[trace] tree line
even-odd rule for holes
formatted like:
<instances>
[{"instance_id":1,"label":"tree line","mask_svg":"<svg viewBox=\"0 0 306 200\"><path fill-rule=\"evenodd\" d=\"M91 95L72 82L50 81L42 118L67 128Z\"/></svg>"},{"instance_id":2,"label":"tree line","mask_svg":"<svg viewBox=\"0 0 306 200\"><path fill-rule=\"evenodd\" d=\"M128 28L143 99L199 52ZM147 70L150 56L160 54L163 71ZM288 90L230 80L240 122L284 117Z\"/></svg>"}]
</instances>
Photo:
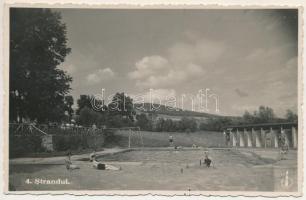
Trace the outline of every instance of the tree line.
<instances>
[{"instance_id":1,"label":"tree line","mask_svg":"<svg viewBox=\"0 0 306 200\"><path fill-rule=\"evenodd\" d=\"M217 118L210 118L205 122L201 123L199 127L200 130L204 130L221 131L224 127L232 125L258 124L261 123L271 123L292 122L297 122L298 118L297 114L290 110L289 109L287 110L284 118L278 118L274 113L273 109L269 107L263 106L259 106L258 110L256 110L252 113L248 112L250 111L245 111L245 113L241 116L243 117L225 117L221 116Z\"/></svg>"},{"instance_id":2,"label":"tree line","mask_svg":"<svg viewBox=\"0 0 306 200\"><path fill-rule=\"evenodd\" d=\"M85 126L91 126L94 124L99 127L105 126L115 128L134 126L134 120L135 112L133 108L133 102L132 98L128 97L123 93L116 93L113 97L111 102L107 105L104 105L102 101L94 100L102 105L100 110L94 109L93 104L94 97L87 95L81 95L77 102L76 118L75 120L77 124Z\"/></svg>"},{"instance_id":3,"label":"tree line","mask_svg":"<svg viewBox=\"0 0 306 200\"><path fill-rule=\"evenodd\" d=\"M272 108L263 106L260 106L257 110L252 113L246 110L242 117L218 116L207 117L204 121L200 121L192 117L183 116L182 118L178 119L164 118L159 116L158 111L154 112L144 112L136 114L133 105L133 99L127 96L123 93L117 93L113 98L110 104L105 106L102 111L97 111L91 107L91 99L94 98L87 95L81 95L79 100L77 101L78 107L76 113L79 114L76 121L79 124L86 126L90 126L94 124L98 126L104 126L118 128L128 126L137 126L141 128L141 130L163 132L194 132L199 130L214 131L221 131L225 127L231 125L255 124L262 123L285 122L297 122L298 116L292 111L288 109L285 118L277 118ZM114 105L118 105L119 110L113 110L110 108Z\"/></svg>"}]
</instances>

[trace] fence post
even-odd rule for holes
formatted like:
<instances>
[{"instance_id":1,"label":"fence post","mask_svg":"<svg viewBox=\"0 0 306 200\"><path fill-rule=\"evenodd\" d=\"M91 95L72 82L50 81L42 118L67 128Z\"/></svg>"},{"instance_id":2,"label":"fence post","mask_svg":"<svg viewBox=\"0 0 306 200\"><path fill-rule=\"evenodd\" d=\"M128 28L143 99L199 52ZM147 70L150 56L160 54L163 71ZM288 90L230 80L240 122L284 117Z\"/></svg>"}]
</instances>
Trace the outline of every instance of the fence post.
<instances>
[{"instance_id":1,"label":"fence post","mask_svg":"<svg viewBox=\"0 0 306 200\"><path fill-rule=\"evenodd\" d=\"M130 142L131 138L131 128L129 131L129 135L128 148L130 148L130 144L131 140Z\"/></svg>"},{"instance_id":2,"label":"fence post","mask_svg":"<svg viewBox=\"0 0 306 200\"><path fill-rule=\"evenodd\" d=\"M292 140L293 146L292 144L293 148L297 148L298 141L297 143L298 139L297 141L297 132L295 127L293 125L292 127L292 131L291 129L292 136Z\"/></svg>"}]
</instances>

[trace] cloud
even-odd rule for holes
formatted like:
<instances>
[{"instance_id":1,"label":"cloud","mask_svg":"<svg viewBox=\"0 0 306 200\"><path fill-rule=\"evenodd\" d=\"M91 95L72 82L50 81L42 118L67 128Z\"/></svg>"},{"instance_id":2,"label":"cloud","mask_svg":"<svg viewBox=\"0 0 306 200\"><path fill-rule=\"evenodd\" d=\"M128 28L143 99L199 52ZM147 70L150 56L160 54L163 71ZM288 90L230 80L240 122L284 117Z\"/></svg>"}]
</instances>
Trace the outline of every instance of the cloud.
<instances>
[{"instance_id":1,"label":"cloud","mask_svg":"<svg viewBox=\"0 0 306 200\"><path fill-rule=\"evenodd\" d=\"M76 70L76 69L75 65L71 64L68 65L64 65L60 67L65 71L66 71L70 74L74 73Z\"/></svg>"},{"instance_id":2,"label":"cloud","mask_svg":"<svg viewBox=\"0 0 306 200\"><path fill-rule=\"evenodd\" d=\"M201 64L205 64L208 66L215 62L222 56L226 49L226 45L223 43L218 41L206 39L207 38L203 38L199 39L199 38L189 42L181 42L177 43L169 48L168 51L169 55L169 59L176 64L193 62Z\"/></svg>"},{"instance_id":3,"label":"cloud","mask_svg":"<svg viewBox=\"0 0 306 200\"><path fill-rule=\"evenodd\" d=\"M134 70L128 73L129 78L136 81L136 86L139 88L168 88L184 84L185 85L190 83L194 80L201 78L206 74L207 69L213 68L214 64L223 54L226 48L223 43L203 38L193 37L197 38L191 41L179 42L174 44L167 49L165 55L160 55L146 56L137 61L135 64Z\"/></svg>"},{"instance_id":4,"label":"cloud","mask_svg":"<svg viewBox=\"0 0 306 200\"><path fill-rule=\"evenodd\" d=\"M70 63L66 62L68 63L63 63L58 66L58 68L66 72L71 75L71 74L75 74L73 73L77 72L77 66L74 64Z\"/></svg>"},{"instance_id":5,"label":"cloud","mask_svg":"<svg viewBox=\"0 0 306 200\"><path fill-rule=\"evenodd\" d=\"M137 70L128 73L128 77L131 79L143 79L155 74L169 68L169 65L168 60L160 56L154 55L155 56L150 56L142 58L141 60L137 61L135 65L136 69Z\"/></svg>"},{"instance_id":6,"label":"cloud","mask_svg":"<svg viewBox=\"0 0 306 200\"><path fill-rule=\"evenodd\" d=\"M73 74L72 91L75 95L95 93L100 90L102 84L88 85L86 77L93 72L89 79L99 83L99 77L97 70L103 66L109 66L116 74L116 80L107 85L107 90L111 93L122 91L134 93L146 91L150 88L161 89L168 94L173 88L177 94L186 93L193 93L201 88L212 88L220 97L220 109L222 113L235 114L241 114L246 109L257 108L262 105L287 109L287 105L297 105L297 70L296 57L298 52L296 28L291 28L295 20L281 19L285 15L279 11L265 10L232 11L228 12L217 10L212 12L194 11L186 13L188 11L174 11L170 14L165 15L153 12L145 20L140 13L118 13L106 13L110 16L96 16L97 23L83 23L89 27L80 31L78 21L83 20L92 21L91 17L85 12L79 20L74 20L81 15L63 11L64 18L69 28L69 42L73 51L67 58L64 65L72 64L77 68ZM128 21L117 26L109 22L115 19L121 19L126 16L135 16L132 24ZM81 40L86 34L91 36L88 41ZM245 92L249 96L241 98ZM148 23L153 27L148 29ZM234 91L237 87L241 91ZM163 20L158 17L153 16L162 16ZM279 114L279 109L274 110ZM129 37L121 37L126 34ZM189 98L186 103L190 104ZM95 25L100 22L100 26Z\"/></svg>"},{"instance_id":7,"label":"cloud","mask_svg":"<svg viewBox=\"0 0 306 200\"><path fill-rule=\"evenodd\" d=\"M86 78L88 83L91 84L99 83L100 82L104 80L108 80L113 77L114 77L115 73L109 68L105 68L103 69L99 69L94 72L95 73L88 74Z\"/></svg>"},{"instance_id":8,"label":"cloud","mask_svg":"<svg viewBox=\"0 0 306 200\"><path fill-rule=\"evenodd\" d=\"M245 97L249 96L249 94L237 88L236 90L235 88L235 91L238 95L240 97Z\"/></svg>"},{"instance_id":9,"label":"cloud","mask_svg":"<svg viewBox=\"0 0 306 200\"><path fill-rule=\"evenodd\" d=\"M190 63L184 68L175 68L172 66L168 66L168 68L164 70L166 71L160 73L156 73L151 75L145 79L138 80L135 85L141 88L167 88L178 85L186 83L186 84L193 79L194 79L201 76L205 73L204 69L200 66Z\"/></svg>"}]
</instances>

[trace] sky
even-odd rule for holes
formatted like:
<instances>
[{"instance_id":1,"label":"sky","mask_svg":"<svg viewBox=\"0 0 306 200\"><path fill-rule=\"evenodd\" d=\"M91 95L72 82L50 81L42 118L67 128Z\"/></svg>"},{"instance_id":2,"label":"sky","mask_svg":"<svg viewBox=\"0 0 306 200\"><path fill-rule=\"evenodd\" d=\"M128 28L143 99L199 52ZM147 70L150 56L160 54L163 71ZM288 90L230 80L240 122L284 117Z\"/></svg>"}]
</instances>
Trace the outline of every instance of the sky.
<instances>
[{"instance_id":1,"label":"sky","mask_svg":"<svg viewBox=\"0 0 306 200\"><path fill-rule=\"evenodd\" d=\"M105 97L118 92L124 92L133 97L141 95L145 101L149 101L149 95L153 96L154 102L159 104L158 97L162 103L169 101L169 96L177 99L173 105L188 110L203 111L200 100L195 98L199 91L209 89L207 94L212 95L208 99L208 110L204 112L215 113L222 115L241 115L247 110L252 112L262 105L273 108L276 116L283 117L287 109L297 112L297 57L298 53L297 28L297 10L291 10L191 10L182 9L162 10L90 9L56 9L62 14L62 20L67 26L68 45L72 50L60 67L73 77L71 94L75 100L82 94L100 94L103 88ZM214 97L218 97L218 113L216 109L216 102ZM181 95L186 95L183 101Z\"/></svg>"}]
</instances>

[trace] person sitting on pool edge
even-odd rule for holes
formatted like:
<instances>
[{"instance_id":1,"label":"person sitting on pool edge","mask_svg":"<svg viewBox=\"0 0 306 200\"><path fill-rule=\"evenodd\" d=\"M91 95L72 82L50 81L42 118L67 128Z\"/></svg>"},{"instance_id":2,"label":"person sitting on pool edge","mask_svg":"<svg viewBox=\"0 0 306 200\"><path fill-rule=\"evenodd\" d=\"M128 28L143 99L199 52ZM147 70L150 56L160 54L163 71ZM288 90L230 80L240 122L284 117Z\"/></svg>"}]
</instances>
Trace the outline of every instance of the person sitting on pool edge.
<instances>
[{"instance_id":1,"label":"person sitting on pool edge","mask_svg":"<svg viewBox=\"0 0 306 200\"><path fill-rule=\"evenodd\" d=\"M72 171L70 170L80 169L80 167L76 165L72 164L71 158L72 154L70 151L67 153L67 157L68 158L64 159L66 168L67 170Z\"/></svg>"},{"instance_id":2,"label":"person sitting on pool edge","mask_svg":"<svg viewBox=\"0 0 306 200\"><path fill-rule=\"evenodd\" d=\"M92 162L95 160L96 156L96 151L94 148L93 152L89 155L89 159L91 163Z\"/></svg>"}]
</instances>

